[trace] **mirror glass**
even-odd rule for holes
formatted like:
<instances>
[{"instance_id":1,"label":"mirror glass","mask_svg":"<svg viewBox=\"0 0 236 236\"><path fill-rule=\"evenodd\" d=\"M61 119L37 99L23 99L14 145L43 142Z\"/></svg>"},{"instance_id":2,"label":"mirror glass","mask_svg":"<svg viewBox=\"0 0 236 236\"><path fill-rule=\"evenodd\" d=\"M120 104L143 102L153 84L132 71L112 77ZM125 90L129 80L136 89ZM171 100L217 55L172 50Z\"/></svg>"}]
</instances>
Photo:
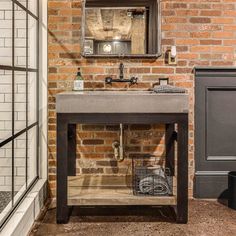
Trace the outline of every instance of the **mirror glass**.
<instances>
[{"instance_id":1,"label":"mirror glass","mask_svg":"<svg viewBox=\"0 0 236 236\"><path fill-rule=\"evenodd\" d=\"M104 8L96 7L85 7L85 21L84 44L84 55L130 55L134 54L138 55L147 54L148 46L148 8L142 7L108 7L110 8L102 7Z\"/></svg>"}]
</instances>

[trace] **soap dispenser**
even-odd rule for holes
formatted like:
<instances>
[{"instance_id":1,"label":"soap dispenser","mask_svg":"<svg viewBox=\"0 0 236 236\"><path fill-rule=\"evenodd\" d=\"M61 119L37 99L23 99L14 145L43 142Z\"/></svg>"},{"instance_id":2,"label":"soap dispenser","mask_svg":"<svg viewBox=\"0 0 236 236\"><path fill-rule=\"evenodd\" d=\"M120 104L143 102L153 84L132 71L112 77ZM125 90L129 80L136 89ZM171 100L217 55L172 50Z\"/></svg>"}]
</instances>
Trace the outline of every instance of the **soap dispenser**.
<instances>
[{"instance_id":1,"label":"soap dispenser","mask_svg":"<svg viewBox=\"0 0 236 236\"><path fill-rule=\"evenodd\" d=\"M74 90L76 91L80 91L84 89L84 81L82 76L81 75L80 68L78 68L78 71L76 77L74 81Z\"/></svg>"}]
</instances>

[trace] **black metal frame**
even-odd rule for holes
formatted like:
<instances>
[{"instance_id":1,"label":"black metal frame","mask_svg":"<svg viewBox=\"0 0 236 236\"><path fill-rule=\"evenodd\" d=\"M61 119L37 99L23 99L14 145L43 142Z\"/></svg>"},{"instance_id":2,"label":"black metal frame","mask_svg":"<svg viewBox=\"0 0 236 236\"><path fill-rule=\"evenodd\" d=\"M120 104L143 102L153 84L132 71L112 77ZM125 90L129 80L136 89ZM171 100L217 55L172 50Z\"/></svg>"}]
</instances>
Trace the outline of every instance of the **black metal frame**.
<instances>
[{"instance_id":1,"label":"black metal frame","mask_svg":"<svg viewBox=\"0 0 236 236\"><path fill-rule=\"evenodd\" d=\"M39 158L39 153L37 148L37 159L36 161L37 165L36 170L37 168L37 176L33 179L31 183L28 183L28 138L28 131L34 127L37 127L37 144L39 141L38 123L39 119L39 84L39 0L36 0L37 10L37 16L28 9L29 8L28 4L28 0L26 0L26 7L16 0L12 0L12 65L0 65L0 70L8 71L12 71L12 135L8 138L1 142L0 143L0 148L9 143L12 142L12 194L11 198L12 204L12 208L0 223L0 229L3 227L15 210L26 194L34 184L38 178L39 174L38 166ZM26 181L25 179L26 188L24 192L20 198L14 203L14 148L15 150L14 144L14 140L18 137L25 133L26 135L26 158L25 162L26 166L25 175ZM14 102L15 104L15 93L14 89L15 81L15 71L21 71L26 72L26 128L23 129L16 133L14 133L14 129L15 129L14 125L15 121L14 113L15 109ZM26 15L26 66L24 67L15 66L15 6L19 6L21 9L25 11ZM29 124L28 119L28 81L29 75L28 77L29 72L34 72L37 74L36 78L37 82L36 89L37 102L36 109L37 114L36 118L36 122ZM28 50L29 44L28 39L29 35L28 26L29 16L35 19L37 23L36 40L37 40L36 45L37 54L36 55L36 68L29 68L29 57L28 53L29 49ZM39 145L36 146L39 148Z\"/></svg>"},{"instance_id":2,"label":"black metal frame","mask_svg":"<svg viewBox=\"0 0 236 236\"><path fill-rule=\"evenodd\" d=\"M188 113L164 114L157 113L151 114L144 114L122 113L117 114L113 113L107 114L95 114L91 113L87 114L83 113L57 113L57 223L67 223L69 219L69 207L67 204L67 199L68 189L67 176L72 176L76 175L76 123L89 124L117 124L121 123L126 124L153 124L162 123L166 124L166 149L167 167L172 169L172 173L170 174L174 175L174 143L176 139L175 124L178 126L178 131L177 172L177 194L176 217L176 221L179 223L187 223L188 217Z\"/></svg>"}]
</instances>

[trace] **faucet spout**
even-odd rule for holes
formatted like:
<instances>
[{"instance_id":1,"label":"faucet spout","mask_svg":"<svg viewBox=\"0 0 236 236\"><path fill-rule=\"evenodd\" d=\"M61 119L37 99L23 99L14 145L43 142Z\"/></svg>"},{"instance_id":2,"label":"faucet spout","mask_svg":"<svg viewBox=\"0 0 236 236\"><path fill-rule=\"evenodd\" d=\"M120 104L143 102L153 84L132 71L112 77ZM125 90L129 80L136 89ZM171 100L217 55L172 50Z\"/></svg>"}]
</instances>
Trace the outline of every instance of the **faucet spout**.
<instances>
[{"instance_id":1,"label":"faucet spout","mask_svg":"<svg viewBox=\"0 0 236 236\"><path fill-rule=\"evenodd\" d=\"M122 81L124 78L124 64L122 63L121 62L119 67L120 73L119 77Z\"/></svg>"},{"instance_id":2,"label":"faucet spout","mask_svg":"<svg viewBox=\"0 0 236 236\"><path fill-rule=\"evenodd\" d=\"M114 151L114 156L116 160L120 162L124 160L124 150L123 135L124 135L123 132L123 124L120 124L120 139L119 141L115 141L112 143L112 147Z\"/></svg>"}]
</instances>

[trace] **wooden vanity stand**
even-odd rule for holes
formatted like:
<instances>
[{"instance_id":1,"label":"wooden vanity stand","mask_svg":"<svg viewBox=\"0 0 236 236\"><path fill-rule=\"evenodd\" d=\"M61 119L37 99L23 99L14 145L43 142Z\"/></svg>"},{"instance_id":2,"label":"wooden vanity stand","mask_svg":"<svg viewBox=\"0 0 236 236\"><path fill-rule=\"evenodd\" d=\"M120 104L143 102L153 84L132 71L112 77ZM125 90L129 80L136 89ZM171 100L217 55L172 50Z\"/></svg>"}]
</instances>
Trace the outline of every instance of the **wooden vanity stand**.
<instances>
[{"instance_id":1,"label":"wooden vanity stand","mask_svg":"<svg viewBox=\"0 0 236 236\"><path fill-rule=\"evenodd\" d=\"M176 213L176 223L187 223L188 217L188 111L177 112L159 113L152 112L146 113L131 113L127 112L123 113L79 113L81 112L71 113L63 112L59 109L57 112L57 216L56 214L57 223L67 223L69 219L69 207L73 205L146 205L169 205L174 206ZM71 194L69 183L75 178L76 174L76 123L85 124L101 124L105 125L114 124L166 124L166 166L171 169L171 174L175 176L175 153L174 144L177 140L177 192L176 196L168 196L164 197L154 196L150 197L134 196L130 190L126 189L123 191L110 190L110 192L100 191L101 195L87 191L84 195L79 189L78 194ZM177 124L177 130L175 130L175 124Z\"/></svg>"}]
</instances>

